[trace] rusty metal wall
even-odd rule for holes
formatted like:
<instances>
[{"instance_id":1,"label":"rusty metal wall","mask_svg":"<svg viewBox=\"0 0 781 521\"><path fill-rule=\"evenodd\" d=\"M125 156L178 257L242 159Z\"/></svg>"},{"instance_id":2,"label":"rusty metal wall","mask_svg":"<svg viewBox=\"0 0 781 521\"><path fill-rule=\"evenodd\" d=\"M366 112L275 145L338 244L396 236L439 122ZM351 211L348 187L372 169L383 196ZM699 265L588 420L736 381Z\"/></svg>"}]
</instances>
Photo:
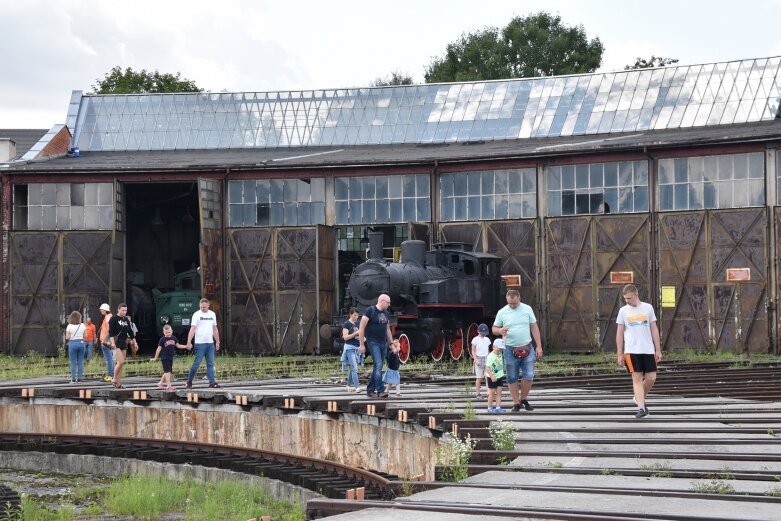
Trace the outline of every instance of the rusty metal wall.
<instances>
[{"instance_id":1,"label":"rusty metal wall","mask_svg":"<svg viewBox=\"0 0 781 521\"><path fill-rule=\"evenodd\" d=\"M86 308L95 322L100 315L97 307L109 297L111 246L111 232L15 232L10 235L10 309L11 353L20 354L32 351L55 356L58 347L63 344L64 319L67 313L77 310L83 313Z\"/></svg>"},{"instance_id":2,"label":"rusty metal wall","mask_svg":"<svg viewBox=\"0 0 781 521\"><path fill-rule=\"evenodd\" d=\"M706 351L729 350L767 352L769 347L767 280L768 274L767 228L769 216L765 208L705 211L659 214L659 286L675 286L676 307L671 309L662 308L660 319L663 349L669 350L689 347ZM727 268L750 268L751 281L738 284L726 280Z\"/></svg>"},{"instance_id":3,"label":"rusty metal wall","mask_svg":"<svg viewBox=\"0 0 781 521\"><path fill-rule=\"evenodd\" d=\"M320 348L318 331L320 316L325 315L324 320L328 321L333 313L335 236L333 230L326 227L298 227L294 228L245 229L229 231L230 254L228 292L231 351L243 353L313 354Z\"/></svg>"},{"instance_id":4,"label":"rusty metal wall","mask_svg":"<svg viewBox=\"0 0 781 521\"><path fill-rule=\"evenodd\" d=\"M648 214L629 214L625 215L595 215L546 219L548 321L549 343L554 349L569 351L611 351L615 349L615 318L624 301L620 292L622 285L610 283L610 271L632 271L643 300L649 300L650 242Z\"/></svg>"}]
</instances>

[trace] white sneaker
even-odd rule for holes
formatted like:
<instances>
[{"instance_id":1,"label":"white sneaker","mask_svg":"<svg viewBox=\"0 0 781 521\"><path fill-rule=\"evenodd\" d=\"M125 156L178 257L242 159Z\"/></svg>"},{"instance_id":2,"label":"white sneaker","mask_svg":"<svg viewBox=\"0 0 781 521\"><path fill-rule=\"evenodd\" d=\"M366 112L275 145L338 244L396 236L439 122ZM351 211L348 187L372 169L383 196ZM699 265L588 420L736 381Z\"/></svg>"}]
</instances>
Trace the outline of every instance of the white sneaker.
<instances>
[{"instance_id":1,"label":"white sneaker","mask_svg":"<svg viewBox=\"0 0 781 521\"><path fill-rule=\"evenodd\" d=\"M357 387L355 390L355 393L359 394L364 392L364 391L361 387Z\"/></svg>"}]
</instances>

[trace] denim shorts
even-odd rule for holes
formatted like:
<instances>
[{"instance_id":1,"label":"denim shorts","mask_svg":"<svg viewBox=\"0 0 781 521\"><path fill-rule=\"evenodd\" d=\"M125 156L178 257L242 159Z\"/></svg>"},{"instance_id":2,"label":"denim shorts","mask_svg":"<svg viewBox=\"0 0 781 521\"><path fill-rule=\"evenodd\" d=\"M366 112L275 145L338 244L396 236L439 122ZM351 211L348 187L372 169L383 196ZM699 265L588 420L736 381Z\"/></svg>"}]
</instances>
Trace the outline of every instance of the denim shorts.
<instances>
[{"instance_id":1,"label":"denim shorts","mask_svg":"<svg viewBox=\"0 0 781 521\"><path fill-rule=\"evenodd\" d=\"M505 363L506 381L509 385L519 382L519 375L522 380L533 380L535 373L534 369L536 358L536 350L532 348L528 357L522 359L515 357L512 353L512 349L509 345L505 350Z\"/></svg>"}]
</instances>

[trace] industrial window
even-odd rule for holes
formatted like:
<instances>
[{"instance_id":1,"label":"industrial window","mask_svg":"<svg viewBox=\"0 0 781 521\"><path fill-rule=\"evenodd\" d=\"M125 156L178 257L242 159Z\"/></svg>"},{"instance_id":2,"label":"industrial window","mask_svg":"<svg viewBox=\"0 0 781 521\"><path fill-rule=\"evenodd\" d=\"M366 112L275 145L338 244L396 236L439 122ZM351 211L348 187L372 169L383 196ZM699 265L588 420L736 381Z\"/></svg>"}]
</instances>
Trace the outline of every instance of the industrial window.
<instances>
[{"instance_id":1,"label":"industrial window","mask_svg":"<svg viewBox=\"0 0 781 521\"><path fill-rule=\"evenodd\" d=\"M383 242L386 248L391 248L391 252L385 250L384 255L389 258L393 256L392 248L399 248L402 242L408 239L408 227L405 225L396 225L392 226L346 226L338 227L338 249L341 251L346 251L365 252L369 246L368 232L373 231L383 231L384 235Z\"/></svg>"},{"instance_id":2,"label":"industrial window","mask_svg":"<svg viewBox=\"0 0 781 521\"><path fill-rule=\"evenodd\" d=\"M648 161L621 161L615 162L571 165L547 167L545 171L548 203L547 212L548 216L591 214L648 212L649 208L648 193Z\"/></svg>"},{"instance_id":3,"label":"industrial window","mask_svg":"<svg viewBox=\"0 0 781 521\"><path fill-rule=\"evenodd\" d=\"M443 173L440 177L440 221L491 220L536 217L536 170L532 168L482 171L472 172Z\"/></svg>"},{"instance_id":4,"label":"industrial window","mask_svg":"<svg viewBox=\"0 0 781 521\"><path fill-rule=\"evenodd\" d=\"M13 229L18 230L111 230L113 225L113 199L114 189L112 183L34 183L14 186L14 206Z\"/></svg>"},{"instance_id":5,"label":"industrial window","mask_svg":"<svg viewBox=\"0 0 781 521\"><path fill-rule=\"evenodd\" d=\"M659 160L659 210L691 210L713 208L737 208L749 206L763 206L765 201L764 166L763 153L757 152L711 156L702 156L683 158L665 159Z\"/></svg>"},{"instance_id":6,"label":"industrial window","mask_svg":"<svg viewBox=\"0 0 781 521\"><path fill-rule=\"evenodd\" d=\"M229 215L229 227L278 226L293 226L325 224L325 181L322 177L311 179L270 179L235 181L229 181L228 191Z\"/></svg>"},{"instance_id":7,"label":"industrial window","mask_svg":"<svg viewBox=\"0 0 781 521\"><path fill-rule=\"evenodd\" d=\"M335 177L335 224L381 224L420 221L425 222L431 219L429 174L410 175L347 177Z\"/></svg>"}]
</instances>

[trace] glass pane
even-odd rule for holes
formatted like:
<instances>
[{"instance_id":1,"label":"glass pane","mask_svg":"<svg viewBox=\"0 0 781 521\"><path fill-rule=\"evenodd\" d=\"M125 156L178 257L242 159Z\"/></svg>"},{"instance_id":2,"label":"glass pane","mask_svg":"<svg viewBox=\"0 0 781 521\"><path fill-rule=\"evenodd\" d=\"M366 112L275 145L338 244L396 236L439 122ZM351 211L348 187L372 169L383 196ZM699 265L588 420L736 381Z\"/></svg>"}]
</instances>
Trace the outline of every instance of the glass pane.
<instances>
[{"instance_id":1,"label":"glass pane","mask_svg":"<svg viewBox=\"0 0 781 521\"><path fill-rule=\"evenodd\" d=\"M108 206L102 206L98 208L98 225L99 229L104 230L109 230L113 229L112 207Z\"/></svg>"},{"instance_id":2,"label":"glass pane","mask_svg":"<svg viewBox=\"0 0 781 521\"><path fill-rule=\"evenodd\" d=\"M269 180L265 179L263 180L257 180L255 190L256 188L256 201L259 203L270 203L270 184Z\"/></svg>"},{"instance_id":3,"label":"glass pane","mask_svg":"<svg viewBox=\"0 0 781 521\"><path fill-rule=\"evenodd\" d=\"M620 213L630 213L634 211L633 200L633 189L630 187L620 187L619 190L619 205L618 203Z\"/></svg>"},{"instance_id":4,"label":"glass pane","mask_svg":"<svg viewBox=\"0 0 781 521\"><path fill-rule=\"evenodd\" d=\"M387 177L383 177L379 177L375 178L375 183L376 191L375 195L378 200L388 199L388 181Z\"/></svg>"},{"instance_id":5,"label":"glass pane","mask_svg":"<svg viewBox=\"0 0 781 521\"><path fill-rule=\"evenodd\" d=\"M562 191L561 196L561 215L575 215L575 191Z\"/></svg>"},{"instance_id":6,"label":"glass pane","mask_svg":"<svg viewBox=\"0 0 781 521\"><path fill-rule=\"evenodd\" d=\"M58 229L67 230L71 229L70 218L70 206L58 206L56 210L56 225Z\"/></svg>"},{"instance_id":7,"label":"glass pane","mask_svg":"<svg viewBox=\"0 0 781 521\"><path fill-rule=\"evenodd\" d=\"M633 186L632 166L633 166L631 162L623 161L619 163L619 186L623 187Z\"/></svg>"},{"instance_id":8,"label":"glass pane","mask_svg":"<svg viewBox=\"0 0 781 521\"><path fill-rule=\"evenodd\" d=\"M415 197L416 193L415 189L416 185L416 176L412 175L403 175L402 180L403 198Z\"/></svg>"},{"instance_id":9,"label":"glass pane","mask_svg":"<svg viewBox=\"0 0 781 521\"><path fill-rule=\"evenodd\" d=\"M415 199L411 197L405 197L402 201L402 214L403 222L416 221L416 208ZM406 177L412 177L411 175Z\"/></svg>"},{"instance_id":10,"label":"glass pane","mask_svg":"<svg viewBox=\"0 0 781 521\"><path fill-rule=\"evenodd\" d=\"M717 202L717 195L716 190L715 183L706 181L703 185L703 202L704 208L716 208Z\"/></svg>"},{"instance_id":11,"label":"glass pane","mask_svg":"<svg viewBox=\"0 0 781 521\"><path fill-rule=\"evenodd\" d=\"M229 204L229 226L234 227L239 227L243 226L243 212L242 205L238 204Z\"/></svg>"},{"instance_id":12,"label":"glass pane","mask_svg":"<svg viewBox=\"0 0 781 521\"><path fill-rule=\"evenodd\" d=\"M694 183L698 183L703 181L704 175L704 159L701 157L693 157L688 159L689 177L689 182Z\"/></svg>"},{"instance_id":13,"label":"glass pane","mask_svg":"<svg viewBox=\"0 0 781 521\"><path fill-rule=\"evenodd\" d=\"M749 198L745 183L735 183L733 186L733 203L734 207L739 208L748 205Z\"/></svg>"},{"instance_id":14,"label":"glass pane","mask_svg":"<svg viewBox=\"0 0 781 521\"><path fill-rule=\"evenodd\" d=\"M84 216L85 218L85 229L94 230L98 229L98 206L89 206L85 208ZM32 209L30 209L30 215L32 218ZM32 227L32 221L31 224Z\"/></svg>"},{"instance_id":15,"label":"glass pane","mask_svg":"<svg viewBox=\"0 0 781 521\"><path fill-rule=\"evenodd\" d=\"M349 204L349 224L362 224L363 222L362 207L362 201L350 201Z\"/></svg>"},{"instance_id":16,"label":"glass pane","mask_svg":"<svg viewBox=\"0 0 781 521\"><path fill-rule=\"evenodd\" d=\"M481 173L481 195L494 195L494 171L486 171Z\"/></svg>"},{"instance_id":17,"label":"glass pane","mask_svg":"<svg viewBox=\"0 0 781 521\"><path fill-rule=\"evenodd\" d=\"M512 171L504 170L496 171L495 178L495 194L508 194L509 184L509 177Z\"/></svg>"},{"instance_id":18,"label":"glass pane","mask_svg":"<svg viewBox=\"0 0 781 521\"><path fill-rule=\"evenodd\" d=\"M243 203L256 203L256 180L244 180L243 183Z\"/></svg>"},{"instance_id":19,"label":"glass pane","mask_svg":"<svg viewBox=\"0 0 781 521\"><path fill-rule=\"evenodd\" d=\"M718 199L718 208L732 208L732 183L723 181L717 183Z\"/></svg>"},{"instance_id":20,"label":"glass pane","mask_svg":"<svg viewBox=\"0 0 781 521\"><path fill-rule=\"evenodd\" d=\"M460 221L466 220L467 212L467 197L455 197L454 200L454 210L455 220Z\"/></svg>"},{"instance_id":21,"label":"glass pane","mask_svg":"<svg viewBox=\"0 0 781 521\"><path fill-rule=\"evenodd\" d=\"M66 183L56 183L56 200L58 206L69 206L71 203L70 198L71 192L70 188L70 184Z\"/></svg>"},{"instance_id":22,"label":"glass pane","mask_svg":"<svg viewBox=\"0 0 781 521\"><path fill-rule=\"evenodd\" d=\"M430 197L430 180L428 175L424 174L420 174L416 176L416 188L418 197Z\"/></svg>"},{"instance_id":23,"label":"glass pane","mask_svg":"<svg viewBox=\"0 0 781 521\"><path fill-rule=\"evenodd\" d=\"M360 177L350 177L349 180L349 199L354 201L363 198L362 181Z\"/></svg>"},{"instance_id":24,"label":"glass pane","mask_svg":"<svg viewBox=\"0 0 781 521\"><path fill-rule=\"evenodd\" d=\"M270 219L271 209L269 203L260 203L256 205L256 213L255 222L257 226L268 226L270 223Z\"/></svg>"},{"instance_id":25,"label":"glass pane","mask_svg":"<svg viewBox=\"0 0 781 521\"><path fill-rule=\"evenodd\" d=\"M390 199L398 199L402 197L401 184L402 180L401 176L392 176L388 178L388 184L389 186L388 191L388 195Z\"/></svg>"},{"instance_id":26,"label":"glass pane","mask_svg":"<svg viewBox=\"0 0 781 521\"><path fill-rule=\"evenodd\" d=\"M764 178L764 155L761 153L748 153L749 165L749 178Z\"/></svg>"},{"instance_id":27,"label":"glass pane","mask_svg":"<svg viewBox=\"0 0 781 521\"><path fill-rule=\"evenodd\" d=\"M662 185L659 189L659 211L665 211L674 209L673 202L673 185Z\"/></svg>"},{"instance_id":28,"label":"glass pane","mask_svg":"<svg viewBox=\"0 0 781 521\"><path fill-rule=\"evenodd\" d=\"M335 196L335 200L339 201L343 201L349 199L348 192L348 182L347 178L335 178L334 184Z\"/></svg>"},{"instance_id":29,"label":"glass pane","mask_svg":"<svg viewBox=\"0 0 781 521\"><path fill-rule=\"evenodd\" d=\"M672 184L674 181L674 164L673 160L669 159L663 159L658 161L659 175L659 185Z\"/></svg>"},{"instance_id":30,"label":"glass pane","mask_svg":"<svg viewBox=\"0 0 781 521\"><path fill-rule=\"evenodd\" d=\"M454 211L453 198L448 197L441 200L441 205L440 220L445 221L452 221L454 218Z\"/></svg>"},{"instance_id":31,"label":"glass pane","mask_svg":"<svg viewBox=\"0 0 781 521\"><path fill-rule=\"evenodd\" d=\"M545 180L548 190L561 190L561 167L551 167L546 170L546 178Z\"/></svg>"},{"instance_id":32,"label":"glass pane","mask_svg":"<svg viewBox=\"0 0 781 521\"><path fill-rule=\"evenodd\" d=\"M684 210L688 209L688 185L684 183L672 185L674 186L674 210Z\"/></svg>"},{"instance_id":33,"label":"glass pane","mask_svg":"<svg viewBox=\"0 0 781 521\"><path fill-rule=\"evenodd\" d=\"M704 158L704 181L714 181L718 179L718 161L716 156L708 156Z\"/></svg>"},{"instance_id":34,"label":"glass pane","mask_svg":"<svg viewBox=\"0 0 781 521\"><path fill-rule=\"evenodd\" d=\"M56 204L57 199L56 194L56 188L55 184L48 183L40 185L42 194L41 199L41 205L47 205L52 206Z\"/></svg>"},{"instance_id":35,"label":"glass pane","mask_svg":"<svg viewBox=\"0 0 781 521\"><path fill-rule=\"evenodd\" d=\"M454 196L460 196L467 195L467 177L466 173L455 173L453 176L453 180Z\"/></svg>"},{"instance_id":36,"label":"glass pane","mask_svg":"<svg viewBox=\"0 0 781 521\"><path fill-rule=\"evenodd\" d=\"M335 201L335 216L336 224L344 225L348 223L348 203L345 201Z\"/></svg>"},{"instance_id":37,"label":"glass pane","mask_svg":"<svg viewBox=\"0 0 781 521\"><path fill-rule=\"evenodd\" d=\"M431 220L430 204L430 200L427 198L417 198L416 203L417 209L417 213L416 220L419 221L426 222Z\"/></svg>"},{"instance_id":38,"label":"glass pane","mask_svg":"<svg viewBox=\"0 0 781 521\"><path fill-rule=\"evenodd\" d=\"M576 173L576 189L585 189L589 187L589 165L576 165L575 169Z\"/></svg>"},{"instance_id":39,"label":"glass pane","mask_svg":"<svg viewBox=\"0 0 781 521\"><path fill-rule=\"evenodd\" d=\"M362 189L363 187L363 199L375 199L375 181L374 177L368 176L363 178Z\"/></svg>"},{"instance_id":40,"label":"glass pane","mask_svg":"<svg viewBox=\"0 0 781 521\"><path fill-rule=\"evenodd\" d=\"M575 197L576 207L576 214L588 214L590 209L589 204L589 193L577 193Z\"/></svg>"},{"instance_id":41,"label":"glass pane","mask_svg":"<svg viewBox=\"0 0 781 521\"><path fill-rule=\"evenodd\" d=\"M522 189L523 193L532 193L536 194L536 169L524 169L521 171L522 175L523 184Z\"/></svg>"},{"instance_id":42,"label":"glass pane","mask_svg":"<svg viewBox=\"0 0 781 521\"><path fill-rule=\"evenodd\" d=\"M561 196L561 192L548 192L547 211L547 216L554 216L561 215L562 211L561 206L562 201Z\"/></svg>"},{"instance_id":43,"label":"glass pane","mask_svg":"<svg viewBox=\"0 0 781 521\"><path fill-rule=\"evenodd\" d=\"M244 226L256 226L257 206L258 205L249 203L241 205L242 209L243 217L242 216ZM253 194L254 196L254 189Z\"/></svg>"},{"instance_id":44,"label":"glass pane","mask_svg":"<svg viewBox=\"0 0 781 521\"><path fill-rule=\"evenodd\" d=\"M514 195L510 194L509 198L508 218L513 219L521 218L523 215L523 199L521 195Z\"/></svg>"},{"instance_id":45,"label":"glass pane","mask_svg":"<svg viewBox=\"0 0 781 521\"><path fill-rule=\"evenodd\" d=\"M402 214L402 204L401 199L390 199L390 221L396 223L404 222Z\"/></svg>"},{"instance_id":46,"label":"glass pane","mask_svg":"<svg viewBox=\"0 0 781 521\"><path fill-rule=\"evenodd\" d=\"M765 193L763 180L759 179L753 179L748 182L748 197L749 195L748 205L753 206L761 206L765 204Z\"/></svg>"},{"instance_id":47,"label":"glass pane","mask_svg":"<svg viewBox=\"0 0 781 521\"><path fill-rule=\"evenodd\" d=\"M294 202L288 202L283 205L284 217L284 226L294 226L298 225L297 218L297 204Z\"/></svg>"},{"instance_id":48,"label":"glass pane","mask_svg":"<svg viewBox=\"0 0 781 521\"><path fill-rule=\"evenodd\" d=\"M467 187L468 195L473 196L479 196L481 192L481 174L478 172L471 172L467 174Z\"/></svg>"},{"instance_id":49,"label":"glass pane","mask_svg":"<svg viewBox=\"0 0 781 521\"><path fill-rule=\"evenodd\" d=\"M389 201L386 199L379 199L376 201L375 214L375 218L376 222L381 223L385 223L389 222ZM385 183L385 184L387 188L387 183Z\"/></svg>"},{"instance_id":50,"label":"glass pane","mask_svg":"<svg viewBox=\"0 0 781 521\"><path fill-rule=\"evenodd\" d=\"M604 164L592 164L589 168L589 182L591 188L601 188L604 186L603 173ZM601 195L600 198L601 201Z\"/></svg>"},{"instance_id":51,"label":"glass pane","mask_svg":"<svg viewBox=\"0 0 781 521\"><path fill-rule=\"evenodd\" d=\"M733 167L734 179L738 180L742 180L747 179L748 175L748 161L747 154L736 154L733 158Z\"/></svg>"},{"instance_id":52,"label":"glass pane","mask_svg":"<svg viewBox=\"0 0 781 521\"><path fill-rule=\"evenodd\" d=\"M297 201L300 203L307 202L311 202L311 181L303 179L301 180L297 180L296 184L297 190Z\"/></svg>"},{"instance_id":53,"label":"glass pane","mask_svg":"<svg viewBox=\"0 0 781 521\"><path fill-rule=\"evenodd\" d=\"M617 213L619 209L618 204L618 190L615 188L606 188L604 191L604 202L605 206L604 211L606 213Z\"/></svg>"},{"instance_id":54,"label":"glass pane","mask_svg":"<svg viewBox=\"0 0 781 521\"><path fill-rule=\"evenodd\" d=\"M307 203L303 202L298 204L297 212L298 216L298 225L312 225L311 207L311 203Z\"/></svg>"},{"instance_id":55,"label":"glass pane","mask_svg":"<svg viewBox=\"0 0 781 521\"><path fill-rule=\"evenodd\" d=\"M575 170L574 166L563 166L562 169L562 184L561 186L563 190L568 189L575 189Z\"/></svg>"},{"instance_id":56,"label":"glass pane","mask_svg":"<svg viewBox=\"0 0 781 521\"><path fill-rule=\"evenodd\" d=\"M72 206L84 206L85 202L84 199L84 191L85 186L81 183L72 183L70 186L71 191L70 198ZM81 229L79 228L73 228L76 229Z\"/></svg>"},{"instance_id":57,"label":"glass pane","mask_svg":"<svg viewBox=\"0 0 781 521\"><path fill-rule=\"evenodd\" d=\"M283 201L286 203L295 203L297 200L297 196L298 180L292 179L285 179L283 187ZM295 210L289 210L289 205L286 205L285 212L285 218L286 224L291 224L292 220L294 220Z\"/></svg>"},{"instance_id":58,"label":"glass pane","mask_svg":"<svg viewBox=\"0 0 781 521\"><path fill-rule=\"evenodd\" d=\"M648 211L649 204L648 197L648 190L647 186L636 186L634 189L634 212L644 212Z\"/></svg>"},{"instance_id":59,"label":"glass pane","mask_svg":"<svg viewBox=\"0 0 781 521\"><path fill-rule=\"evenodd\" d=\"M453 174L443 174L440 178L440 191L441 197L449 197L453 195Z\"/></svg>"},{"instance_id":60,"label":"glass pane","mask_svg":"<svg viewBox=\"0 0 781 521\"><path fill-rule=\"evenodd\" d=\"M718 156L718 169L719 171L718 176L719 180L728 180L732 179L732 155L724 155L722 156Z\"/></svg>"},{"instance_id":61,"label":"glass pane","mask_svg":"<svg viewBox=\"0 0 781 521\"><path fill-rule=\"evenodd\" d=\"M375 222L375 202L372 198L371 200L364 200L362 206L363 222L368 224ZM366 186L363 187L366 188Z\"/></svg>"}]
</instances>

